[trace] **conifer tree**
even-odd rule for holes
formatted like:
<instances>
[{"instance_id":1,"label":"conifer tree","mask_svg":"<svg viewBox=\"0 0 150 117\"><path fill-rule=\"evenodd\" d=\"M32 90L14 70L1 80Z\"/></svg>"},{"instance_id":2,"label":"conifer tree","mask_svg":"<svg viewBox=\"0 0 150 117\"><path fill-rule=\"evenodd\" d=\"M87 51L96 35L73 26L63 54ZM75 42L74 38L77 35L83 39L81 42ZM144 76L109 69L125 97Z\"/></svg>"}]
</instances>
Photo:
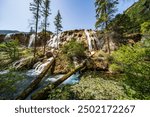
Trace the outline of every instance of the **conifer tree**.
<instances>
[{"instance_id":1,"label":"conifer tree","mask_svg":"<svg viewBox=\"0 0 150 117\"><path fill-rule=\"evenodd\" d=\"M47 28L49 24L48 21L48 17L51 13L50 12L50 0L45 0L43 1L42 10L42 16L44 17L43 24L44 37L43 44L44 49L43 50L43 54L45 54L46 46L47 39L47 35L46 31L47 33Z\"/></svg>"},{"instance_id":2,"label":"conifer tree","mask_svg":"<svg viewBox=\"0 0 150 117\"><path fill-rule=\"evenodd\" d=\"M59 9L58 12L55 18L55 19L54 23L56 27L57 41L57 49L59 45L58 44L58 35L62 30L63 26L62 28L62 19Z\"/></svg>"},{"instance_id":3,"label":"conifer tree","mask_svg":"<svg viewBox=\"0 0 150 117\"><path fill-rule=\"evenodd\" d=\"M43 0L33 0L32 4L31 2L30 5L30 11L32 12L34 20L35 20L35 36L34 49L34 58L36 54L36 52L37 40L38 30L38 26L40 15L40 8L42 1Z\"/></svg>"},{"instance_id":4,"label":"conifer tree","mask_svg":"<svg viewBox=\"0 0 150 117\"><path fill-rule=\"evenodd\" d=\"M97 0L95 1L96 13L96 18L97 20L95 24L96 29L101 28L101 29L105 29L105 42L107 42L107 50L110 54L110 48L109 39L107 35L107 33L109 30L108 25L111 20L113 16L116 11L116 4L118 4L118 0Z\"/></svg>"}]
</instances>

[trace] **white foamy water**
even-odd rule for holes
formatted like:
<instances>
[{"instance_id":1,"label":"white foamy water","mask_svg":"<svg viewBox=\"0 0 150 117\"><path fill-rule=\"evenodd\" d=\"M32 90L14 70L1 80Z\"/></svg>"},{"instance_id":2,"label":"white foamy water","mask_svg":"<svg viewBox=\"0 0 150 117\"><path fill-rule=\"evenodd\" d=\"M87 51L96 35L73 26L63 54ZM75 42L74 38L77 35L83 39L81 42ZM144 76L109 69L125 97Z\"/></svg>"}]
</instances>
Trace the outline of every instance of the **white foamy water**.
<instances>
[{"instance_id":1,"label":"white foamy water","mask_svg":"<svg viewBox=\"0 0 150 117\"><path fill-rule=\"evenodd\" d=\"M87 30L83 31L85 32L87 39L88 43L89 51L92 51L93 47L92 49L92 41L91 43L92 40L90 36L90 34Z\"/></svg>"},{"instance_id":2,"label":"white foamy water","mask_svg":"<svg viewBox=\"0 0 150 117\"><path fill-rule=\"evenodd\" d=\"M57 35L52 35L54 36L50 37L50 40L48 42L48 46L54 48L59 48L60 40L61 32L60 34L59 32L58 37L57 39Z\"/></svg>"},{"instance_id":3,"label":"white foamy water","mask_svg":"<svg viewBox=\"0 0 150 117\"><path fill-rule=\"evenodd\" d=\"M47 65L55 58L52 57L48 59L47 60L47 61L43 63L40 63L36 65L35 69L28 70L26 74L28 75L26 76L37 76L43 72L45 68L46 66L47 68Z\"/></svg>"},{"instance_id":4,"label":"white foamy water","mask_svg":"<svg viewBox=\"0 0 150 117\"><path fill-rule=\"evenodd\" d=\"M28 47L29 49L35 41L35 34L32 34L30 37Z\"/></svg>"},{"instance_id":5,"label":"white foamy water","mask_svg":"<svg viewBox=\"0 0 150 117\"><path fill-rule=\"evenodd\" d=\"M9 70L3 70L5 71L0 71L0 75L6 74L9 73Z\"/></svg>"}]
</instances>

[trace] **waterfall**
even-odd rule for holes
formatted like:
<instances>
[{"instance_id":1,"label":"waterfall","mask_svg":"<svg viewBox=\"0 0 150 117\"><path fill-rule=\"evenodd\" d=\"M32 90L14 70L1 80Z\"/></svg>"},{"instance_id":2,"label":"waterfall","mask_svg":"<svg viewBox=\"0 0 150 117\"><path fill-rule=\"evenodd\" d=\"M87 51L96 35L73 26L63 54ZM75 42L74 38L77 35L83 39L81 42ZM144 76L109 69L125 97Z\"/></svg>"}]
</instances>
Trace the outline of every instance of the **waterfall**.
<instances>
[{"instance_id":1,"label":"waterfall","mask_svg":"<svg viewBox=\"0 0 150 117\"><path fill-rule=\"evenodd\" d=\"M35 34L32 34L30 37L28 47L29 49L35 41Z\"/></svg>"},{"instance_id":2,"label":"waterfall","mask_svg":"<svg viewBox=\"0 0 150 117\"><path fill-rule=\"evenodd\" d=\"M12 38L10 37L15 34L14 33L11 33L7 34L4 38L4 40L8 40Z\"/></svg>"},{"instance_id":3,"label":"waterfall","mask_svg":"<svg viewBox=\"0 0 150 117\"><path fill-rule=\"evenodd\" d=\"M88 43L89 51L92 51L92 41L91 43L92 40L88 31L86 29L85 32L87 39Z\"/></svg>"},{"instance_id":4,"label":"waterfall","mask_svg":"<svg viewBox=\"0 0 150 117\"><path fill-rule=\"evenodd\" d=\"M92 39L96 41L96 45L99 49L101 47L101 43L97 36L96 32L94 31L92 31L93 36Z\"/></svg>"},{"instance_id":5,"label":"waterfall","mask_svg":"<svg viewBox=\"0 0 150 117\"><path fill-rule=\"evenodd\" d=\"M38 63L35 68L36 69L32 69L27 72L27 75L30 76L37 76L44 71L45 67L47 67L47 65L55 58L52 57L48 59L47 58L46 62L42 63Z\"/></svg>"},{"instance_id":6,"label":"waterfall","mask_svg":"<svg viewBox=\"0 0 150 117\"><path fill-rule=\"evenodd\" d=\"M57 39L57 35L53 35L48 42L48 46L54 48L58 48L60 43L60 39L61 33L59 33L58 36L58 41Z\"/></svg>"}]
</instances>

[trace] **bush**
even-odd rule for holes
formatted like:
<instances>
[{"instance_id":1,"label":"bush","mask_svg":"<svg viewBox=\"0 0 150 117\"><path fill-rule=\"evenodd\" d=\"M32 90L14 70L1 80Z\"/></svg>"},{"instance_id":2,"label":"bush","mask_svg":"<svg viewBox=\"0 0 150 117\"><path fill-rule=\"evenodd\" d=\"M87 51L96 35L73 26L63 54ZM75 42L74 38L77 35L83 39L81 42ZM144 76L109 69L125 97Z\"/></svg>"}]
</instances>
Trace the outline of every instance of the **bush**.
<instances>
[{"instance_id":1,"label":"bush","mask_svg":"<svg viewBox=\"0 0 150 117\"><path fill-rule=\"evenodd\" d=\"M76 57L80 58L85 56L84 50L85 52L85 48L83 44L83 43L78 42L74 39L72 39L72 40L64 45L62 49L62 52L67 55L68 58L71 59L74 57Z\"/></svg>"},{"instance_id":2,"label":"bush","mask_svg":"<svg viewBox=\"0 0 150 117\"><path fill-rule=\"evenodd\" d=\"M141 30L142 34L150 34L150 21L146 21L148 22L144 22L142 25L141 23Z\"/></svg>"},{"instance_id":3,"label":"bush","mask_svg":"<svg viewBox=\"0 0 150 117\"><path fill-rule=\"evenodd\" d=\"M18 74L14 72L9 71L9 73L5 74L0 74L0 99L14 99L14 94L18 92L16 92L17 88L16 83L19 81L21 81L25 79L25 77L21 74L18 73Z\"/></svg>"},{"instance_id":4,"label":"bush","mask_svg":"<svg viewBox=\"0 0 150 117\"><path fill-rule=\"evenodd\" d=\"M112 54L112 55L114 59L114 64L118 65L122 69L126 76L127 77L125 81L130 87L136 91L137 91L136 97L140 99L145 99L150 98L150 76L149 78L150 74L150 40L144 40L147 41L143 43L141 42L138 43L133 46L123 46L118 50Z\"/></svg>"},{"instance_id":5,"label":"bush","mask_svg":"<svg viewBox=\"0 0 150 117\"><path fill-rule=\"evenodd\" d=\"M5 43L0 44L0 50L1 52L5 52L9 57L11 60L15 60L19 58L19 51L18 46L19 44L17 40L12 40L14 41L3 42Z\"/></svg>"},{"instance_id":6,"label":"bush","mask_svg":"<svg viewBox=\"0 0 150 117\"><path fill-rule=\"evenodd\" d=\"M122 71L120 66L116 64L111 64L109 67L109 71L111 71L113 73Z\"/></svg>"}]
</instances>

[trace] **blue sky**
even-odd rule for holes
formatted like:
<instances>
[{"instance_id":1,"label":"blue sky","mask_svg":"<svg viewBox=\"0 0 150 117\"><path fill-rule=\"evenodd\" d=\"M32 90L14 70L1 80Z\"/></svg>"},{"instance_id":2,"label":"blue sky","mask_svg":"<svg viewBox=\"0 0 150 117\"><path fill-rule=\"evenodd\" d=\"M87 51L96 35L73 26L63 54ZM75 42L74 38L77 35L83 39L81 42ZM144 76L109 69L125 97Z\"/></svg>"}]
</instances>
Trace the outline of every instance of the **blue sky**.
<instances>
[{"instance_id":1,"label":"blue sky","mask_svg":"<svg viewBox=\"0 0 150 117\"><path fill-rule=\"evenodd\" d=\"M55 31L55 28L53 22L58 10L60 10L63 20L62 19L63 30L80 29L94 29L94 25L96 20L95 17L95 13L94 0L51 0L51 10L52 14L49 18L50 24L49 30L54 31ZM29 23L30 23L32 19L32 15L30 11L29 10L29 3L33 1L31 0L0 0L0 30L14 30L25 31L29 31L30 29ZM118 6L118 13L121 13L130 6L137 0L121 0L120 4Z\"/></svg>"}]
</instances>

